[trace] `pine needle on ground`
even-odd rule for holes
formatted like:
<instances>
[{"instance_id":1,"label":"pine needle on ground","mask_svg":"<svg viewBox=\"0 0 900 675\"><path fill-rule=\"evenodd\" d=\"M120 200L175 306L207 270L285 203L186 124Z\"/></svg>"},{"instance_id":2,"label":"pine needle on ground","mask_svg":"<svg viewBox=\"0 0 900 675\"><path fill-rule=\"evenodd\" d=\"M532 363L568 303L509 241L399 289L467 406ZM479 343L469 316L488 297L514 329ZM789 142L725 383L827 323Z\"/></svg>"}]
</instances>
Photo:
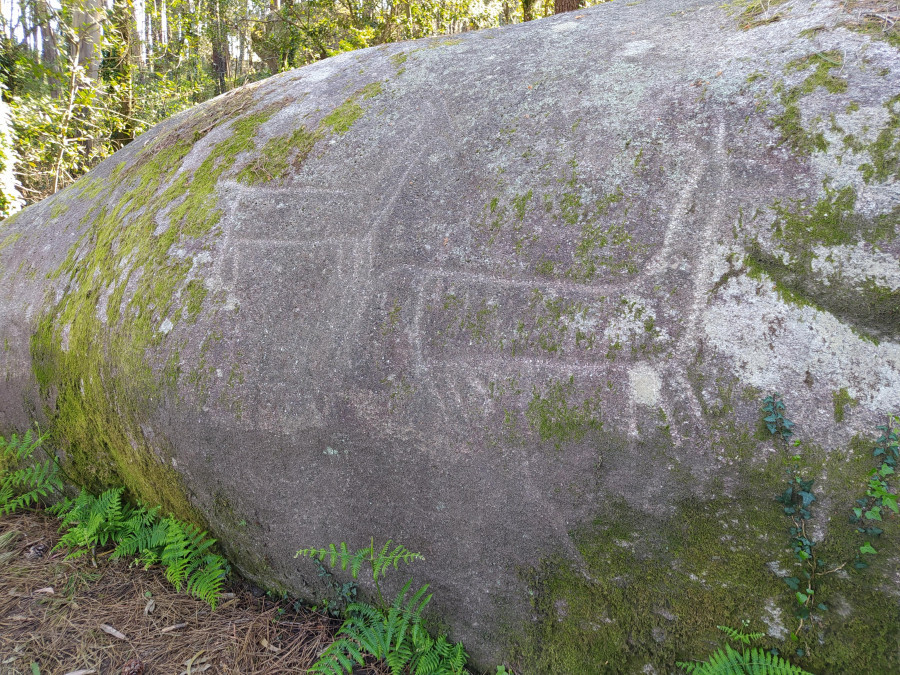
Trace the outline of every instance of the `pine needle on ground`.
<instances>
[{"instance_id":1,"label":"pine needle on ground","mask_svg":"<svg viewBox=\"0 0 900 675\"><path fill-rule=\"evenodd\" d=\"M214 612L202 602L175 591L159 569L129 568L127 561L110 561L107 552L66 561L64 552L50 552L58 540L57 520L42 513L27 513L0 518L0 672L4 675L33 675L36 663L41 675L63 675L81 670L95 670L98 675L122 673L123 664L138 658L144 665L144 674L255 674L304 673L331 642L341 622L305 609L295 612L289 604L254 596L248 584L240 582L228 590L235 596L224 600ZM389 672L381 666L375 664L355 672L376 675Z\"/></svg>"}]
</instances>

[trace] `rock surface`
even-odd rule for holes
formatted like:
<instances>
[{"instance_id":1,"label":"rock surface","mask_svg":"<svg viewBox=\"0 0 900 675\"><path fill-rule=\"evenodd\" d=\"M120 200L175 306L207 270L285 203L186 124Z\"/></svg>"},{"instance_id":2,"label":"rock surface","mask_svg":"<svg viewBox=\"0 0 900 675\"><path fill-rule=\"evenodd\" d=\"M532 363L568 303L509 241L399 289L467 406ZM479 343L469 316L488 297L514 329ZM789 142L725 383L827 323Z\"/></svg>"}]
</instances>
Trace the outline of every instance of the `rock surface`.
<instances>
[{"instance_id":1,"label":"rock surface","mask_svg":"<svg viewBox=\"0 0 900 675\"><path fill-rule=\"evenodd\" d=\"M240 569L266 587L316 598L324 593L313 564L293 557L298 548L345 540L353 547L392 538L427 557L411 574L433 584L435 611L482 665L504 658L526 672L664 672L676 659L703 658L717 639L714 626L747 620L790 654L796 599L780 577L802 573L789 548L789 522L774 499L792 469L818 481L813 526L824 556L842 563L863 543L845 522L856 498L864 495L875 429L900 401L900 51L858 27L835 2L788 2L759 15L706 0L619 2L518 26L347 53L227 94L153 128L70 188L0 224L0 433L25 428L34 417L52 430L72 476L94 488L124 483L135 496L208 526ZM816 616L801 638L815 647L805 663L821 672L896 672L898 665L897 519L875 543L881 554L865 572L835 573L821 589L832 611ZM771 391L783 394L800 443L790 447L760 429L760 401Z\"/></svg>"}]
</instances>

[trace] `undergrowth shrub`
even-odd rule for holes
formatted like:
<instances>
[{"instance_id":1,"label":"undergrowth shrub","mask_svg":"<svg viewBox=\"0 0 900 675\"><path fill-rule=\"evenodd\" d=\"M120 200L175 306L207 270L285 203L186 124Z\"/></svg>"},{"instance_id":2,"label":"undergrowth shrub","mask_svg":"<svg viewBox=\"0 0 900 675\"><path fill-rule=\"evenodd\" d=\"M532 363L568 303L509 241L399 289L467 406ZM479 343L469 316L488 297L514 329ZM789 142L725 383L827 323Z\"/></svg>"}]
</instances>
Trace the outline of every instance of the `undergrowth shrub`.
<instances>
[{"instance_id":1,"label":"undergrowth shrub","mask_svg":"<svg viewBox=\"0 0 900 675\"><path fill-rule=\"evenodd\" d=\"M215 607L229 569L226 559L211 550L215 542L194 526L171 517L165 518L159 517L158 508L149 509L143 505L131 506L122 499L124 488L114 488L95 496L83 491L76 499L66 499L49 510L61 518L60 530L66 530L55 549L69 549L68 558L77 558L95 550L97 546L115 546L110 558L134 557L146 568L154 564L161 564L169 581L179 591L184 587L185 592Z\"/></svg>"}]
</instances>

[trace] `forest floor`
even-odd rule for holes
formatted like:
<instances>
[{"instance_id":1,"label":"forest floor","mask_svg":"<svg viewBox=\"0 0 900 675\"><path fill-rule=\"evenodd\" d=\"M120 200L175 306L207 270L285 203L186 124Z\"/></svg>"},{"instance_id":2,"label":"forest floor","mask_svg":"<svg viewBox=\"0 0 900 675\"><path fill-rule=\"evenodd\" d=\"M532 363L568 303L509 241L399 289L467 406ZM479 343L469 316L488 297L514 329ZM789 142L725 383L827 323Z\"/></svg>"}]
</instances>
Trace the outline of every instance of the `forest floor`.
<instances>
[{"instance_id":1,"label":"forest floor","mask_svg":"<svg viewBox=\"0 0 900 675\"><path fill-rule=\"evenodd\" d=\"M341 622L324 614L272 599L245 581L236 580L213 612L206 604L176 591L158 568L129 567L126 561L108 559L109 551L68 561L63 551L52 551L59 538L56 519L39 512L0 517L0 675L86 675L95 674L154 675L179 675L229 673L255 674L304 673L332 640ZM379 675L388 671L374 665L354 672Z\"/></svg>"}]
</instances>

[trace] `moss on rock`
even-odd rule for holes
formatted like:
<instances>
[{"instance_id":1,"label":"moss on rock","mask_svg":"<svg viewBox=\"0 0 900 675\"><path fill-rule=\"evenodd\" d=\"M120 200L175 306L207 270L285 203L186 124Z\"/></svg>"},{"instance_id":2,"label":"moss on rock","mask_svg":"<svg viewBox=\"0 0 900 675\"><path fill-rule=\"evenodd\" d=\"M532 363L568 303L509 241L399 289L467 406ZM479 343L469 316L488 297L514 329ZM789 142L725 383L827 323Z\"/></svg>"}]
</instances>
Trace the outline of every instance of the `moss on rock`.
<instances>
[{"instance_id":1,"label":"moss on rock","mask_svg":"<svg viewBox=\"0 0 900 675\"><path fill-rule=\"evenodd\" d=\"M570 533L580 558L558 555L545 560L527 575L537 622L521 629L511 640L511 657L522 673L633 673L649 666L667 673L676 660L704 659L722 639L716 625L738 626L746 619L749 630L769 633L763 644L795 659L798 644L789 638L796 626L793 593L782 578L800 574L798 563L788 547L790 522L774 499L784 488L785 471L801 470L813 478L828 477L816 492L829 498L831 512L817 505L813 517L825 533L818 555L831 568L852 560L862 541L846 520L855 495L862 494L871 458L871 443L857 441L845 460L840 453L827 453L815 446L795 450L809 458L800 462L782 454L755 468L743 462L744 486L737 494L689 498L678 502L673 514L649 527L641 509L623 500L602 506L595 521ZM800 664L816 673L895 672L899 666L900 612L896 599L881 590L879 580L890 576L890 562L900 551L900 529L893 521L880 540L880 566L861 571L840 572L820 577L818 594L827 611L818 610L799 640L808 650ZM740 443L753 443L748 433L742 433Z\"/></svg>"},{"instance_id":2,"label":"moss on rock","mask_svg":"<svg viewBox=\"0 0 900 675\"><path fill-rule=\"evenodd\" d=\"M162 398L172 391L179 377L153 361L154 348L163 343L185 309L191 322L199 315L208 291L200 280L186 280L192 266L191 259L171 254L174 246L188 246L214 231L220 217L215 190L220 177L233 166L237 156L253 149L256 130L275 111L271 107L242 117L232 123L230 136L214 146L196 171L178 171L193 143L183 138L187 130L202 138L195 122L152 140L135 163L121 171L119 181L106 184L102 193L108 197L88 212L82 234L52 277L66 282L63 294L49 305L31 340L33 368L57 444L65 450L69 474L94 491L123 484L133 496L186 520L199 522L203 520L191 503L169 456L164 455L165 439L145 439L142 427Z\"/></svg>"}]
</instances>

